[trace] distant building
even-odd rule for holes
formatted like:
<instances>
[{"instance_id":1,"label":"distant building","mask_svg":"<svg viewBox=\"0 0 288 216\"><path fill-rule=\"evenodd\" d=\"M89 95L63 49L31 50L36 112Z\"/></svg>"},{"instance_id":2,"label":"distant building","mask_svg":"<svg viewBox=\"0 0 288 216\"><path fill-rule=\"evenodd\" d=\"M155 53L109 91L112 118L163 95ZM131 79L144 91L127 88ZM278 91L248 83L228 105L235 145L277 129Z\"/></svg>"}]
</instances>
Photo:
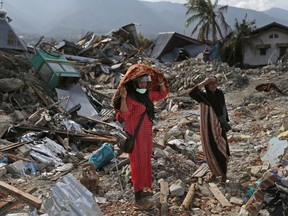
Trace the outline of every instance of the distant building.
<instances>
[{"instance_id":1,"label":"distant building","mask_svg":"<svg viewBox=\"0 0 288 216\"><path fill-rule=\"evenodd\" d=\"M275 22L274 22L267 25L257 29L252 33L252 40L248 42L244 48L244 64L252 66L263 66L269 64L274 64L278 62L287 52L288 44L288 27Z\"/></svg>"},{"instance_id":2,"label":"distant building","mask_svg":"<svg viewBox=\"0 0 288 216\"><path fill-rule=\"evenodd\" d=\"M19 38L13 29L8 22L13 21L7 16L7 12L3 9L3 2L1 2L0 13L0 50L8 50L6 49L21 51L27 51L27 48L23 41Z\"/></svg>"}]
</instances>

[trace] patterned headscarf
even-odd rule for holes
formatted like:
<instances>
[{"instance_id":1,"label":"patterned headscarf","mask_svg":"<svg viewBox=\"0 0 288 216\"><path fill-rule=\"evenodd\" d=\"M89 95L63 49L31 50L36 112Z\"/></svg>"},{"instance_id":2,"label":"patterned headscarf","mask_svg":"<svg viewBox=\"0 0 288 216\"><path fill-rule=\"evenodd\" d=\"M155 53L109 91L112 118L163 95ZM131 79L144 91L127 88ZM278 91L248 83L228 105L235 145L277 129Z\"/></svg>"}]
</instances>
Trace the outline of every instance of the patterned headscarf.
<instances>
[{"instance_id":1,"label":"patterned headscarf","mask_svg":"<svg viewBox=\"0 0 288 216\"><path fill-rule=\"evenodd\" d=\"M114 108L115 109L116 109L116 105L119 101L120 97L120 89L128 83L128 82L133 80L138 77L146 74L151 76L151 81L149 87L149 89L155 90L159 90L160 87L158 81L158 75L163 76L163 80L165 84L166 88L168 88L168 82L164 75L162 71L158 70L157 68L142 64L135 64L131 66L130 66L124 76L121 80L116 90L112 99L112 104Z\"/></svg>"}]
</instances>

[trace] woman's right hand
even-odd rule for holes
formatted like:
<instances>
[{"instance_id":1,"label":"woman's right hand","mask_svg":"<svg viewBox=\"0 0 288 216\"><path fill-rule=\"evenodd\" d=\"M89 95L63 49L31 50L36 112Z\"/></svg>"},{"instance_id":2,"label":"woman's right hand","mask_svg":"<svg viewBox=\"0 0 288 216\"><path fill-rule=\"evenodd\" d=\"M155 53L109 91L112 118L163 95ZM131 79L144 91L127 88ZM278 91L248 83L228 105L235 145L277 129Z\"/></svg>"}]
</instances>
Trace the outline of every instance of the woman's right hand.
<instances>
[{"instance_id":1,"label":"woman's right hand","mask_svg":"<svg viewBox=\"0 0 288 216\"><path fill-rule=\"evenodd\" d=\"M120 88L120 92L121 102L120 111L123 113L128 111L128 109L126 101L127 92L125 86L122 86L121 90Z\"/></svg>"},{"instance_id":2,"label":"woman's right hand","mask_svg":"<svg viewBox=\"0 0 288 216\"><path fill-rule=\"evenodd\" d=\"M120 90L120 94L121 98L124 98L122 99L126 98L127 94L126 88L123 86Z\"/></svg>"},{"instance_id":3,"label":"woman's right hand","mask_svg":"<svg viewBox=\"0 0 288 216\"><path fill-rule=\"evenodd\" d=\"M212 82L216 81L216 78L211 76L207 77L206 77L202 82L198 84L198 88L201 88L205 86L206 85L207 85Z\"/></svg>"},{"instance_id":4,"label":"woman's right hand","mask_svg":"<svg viewBox=\"0 0 288 216\"><path fill-rule=\"evenodd\" d=\"M204 84L205 85L206 85L212 82L215 82L216 80L216 78L211 76L210 77L206 77L204 81L203 80Z\"/></svg>"}]
</instances>

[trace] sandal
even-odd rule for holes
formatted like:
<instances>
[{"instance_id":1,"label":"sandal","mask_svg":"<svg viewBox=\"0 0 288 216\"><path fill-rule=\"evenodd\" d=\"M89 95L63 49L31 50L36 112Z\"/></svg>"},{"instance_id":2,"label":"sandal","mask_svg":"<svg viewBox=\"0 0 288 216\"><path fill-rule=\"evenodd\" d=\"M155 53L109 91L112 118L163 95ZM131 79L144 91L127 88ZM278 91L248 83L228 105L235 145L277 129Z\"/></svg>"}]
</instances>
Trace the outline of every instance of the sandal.
<instances>
[{"instance_id":1,"label":"sandal","mask_svg":"<svg viewBox=\"0 0 288 216\"><path fill-rule=\"evenodd\" d=\"M207 181L212 181L216 180L217 176L213 174L210 174L209 176L208 174Z\"/></svg>"},{"instance_id":2,"label":"sandal","mask_svg":"<svg viewBox=\"0 0 288 216\"><path fill-rule=\"evenodd\" d=\"M150 210L154 208L155 207L153 203L147 199L143 198L142 199L135 201L134 210Z\"/></svg>"},{"instance_id":3,"label":"sandal","mask_svg":"<svg viewBox=\"0 0 288 216\"><path fill-rule=\"evenodd\" d=\"M146 192L142 191L141 194L141 198L144 198L153 196L153 192L151 191L152 192L148 191L144 191Z\"/></svg>"},{"instance_id":4,"label":"sandal","mask_svg":"<svg viewBox=\"0 0 288 216\"><path fill-rule=\"evenodd\" d=\"M227 184L226 180L227 182L227 177L226 176L222 176L222 178L220 182L218 184L223 186Z\"/></svg>"}]
</instances>

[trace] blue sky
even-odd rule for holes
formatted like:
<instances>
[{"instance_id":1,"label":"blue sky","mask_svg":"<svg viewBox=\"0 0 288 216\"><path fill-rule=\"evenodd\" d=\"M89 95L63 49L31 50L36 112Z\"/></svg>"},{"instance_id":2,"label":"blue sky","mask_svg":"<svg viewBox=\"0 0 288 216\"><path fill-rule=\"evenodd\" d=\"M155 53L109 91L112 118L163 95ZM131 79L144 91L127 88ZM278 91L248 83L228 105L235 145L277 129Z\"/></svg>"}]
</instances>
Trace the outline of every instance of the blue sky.
<instances>
[{"instance_id":1,"label":"blue sky","mask_svg":"<svg viewBox=\"0 0 288 216\"><path fill-rule=\"evenodd\" d=\"M228 4L229 6L233 6L237 7L244 8L252 9L260 11L266 10L271 8L274 7L280 8L288 10L288 0L219 0L217 4L224 5ZM188 0L145 0L148 1L154 1L152 2L161 1L168 1L178 3L184 3ZM213 1L215 0L211 0Z\"/></svg>"}]
</instances>

